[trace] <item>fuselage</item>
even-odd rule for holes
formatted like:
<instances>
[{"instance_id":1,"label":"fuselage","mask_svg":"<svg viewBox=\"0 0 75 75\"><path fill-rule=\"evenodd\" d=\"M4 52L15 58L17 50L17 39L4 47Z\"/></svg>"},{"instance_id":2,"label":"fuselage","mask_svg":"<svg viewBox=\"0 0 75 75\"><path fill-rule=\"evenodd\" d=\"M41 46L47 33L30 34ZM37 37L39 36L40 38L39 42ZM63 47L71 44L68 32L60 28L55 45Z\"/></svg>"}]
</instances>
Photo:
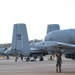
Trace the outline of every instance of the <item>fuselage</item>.
<instances>
[{"instance_id":1,"label":"fuselage","mask_svg":"<svg viewBox=\"0 0 75 75\"><path fill-rule=\"evenodd\" d=\"M67 43L75 44L75 29L68 29L66 30L56 30L48 33L45 37L45 41L54 41Z\"/></svg>"}]
</instances>

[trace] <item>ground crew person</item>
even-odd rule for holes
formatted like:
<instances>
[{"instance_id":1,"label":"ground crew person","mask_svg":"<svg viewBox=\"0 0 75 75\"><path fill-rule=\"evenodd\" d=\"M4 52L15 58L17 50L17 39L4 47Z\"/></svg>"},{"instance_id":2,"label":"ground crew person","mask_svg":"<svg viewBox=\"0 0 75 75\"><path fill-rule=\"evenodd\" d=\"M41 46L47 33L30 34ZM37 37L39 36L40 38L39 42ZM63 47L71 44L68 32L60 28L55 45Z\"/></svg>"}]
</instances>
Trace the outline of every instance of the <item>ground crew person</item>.
<instances>
[{"instance_id":1,"label":"ground crew person","mask_svg":"<svg viewBox=\"0 0 75 75\"><path fill-rule=\"evenodd\" d=\"M56 55L57 59L56 64L56 71L58 74L58 69L61 74L61 67L62 57L61 59L62 54L61 51L57 52Z\"/></svg>"},{"instance_id":2,"label":"ground crew person","mask_svg":"<svg viewBox=\"0 0 75 75\"><path fill-rule=\"evenodd\" d=\"M17 62L18 56L17 50L15 49L14 48L15 52L14 55L15 53L15 62Z\"/></svg>"}]
</instances>

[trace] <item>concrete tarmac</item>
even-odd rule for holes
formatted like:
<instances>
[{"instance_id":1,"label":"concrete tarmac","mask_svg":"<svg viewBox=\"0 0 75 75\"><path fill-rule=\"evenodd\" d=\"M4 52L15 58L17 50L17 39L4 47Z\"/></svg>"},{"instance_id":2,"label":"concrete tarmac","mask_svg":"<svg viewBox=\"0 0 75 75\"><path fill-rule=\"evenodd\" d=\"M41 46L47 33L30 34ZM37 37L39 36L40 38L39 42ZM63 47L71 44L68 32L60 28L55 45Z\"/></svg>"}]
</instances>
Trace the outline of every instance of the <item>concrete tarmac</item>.
<instances>
[{"instance_id":1,"label":"concrete tarmac","mask_svg":"<svg viewBox=\"0 0 75 75\"><path fill-rule=\"evenodd\" d=\"M5 58L1 59L0 60L0 75L75 75L75 61L70 59L65 59L67 58L63 57L62 68L62 73L56 73L56 59L55 57L54 61L50 60L49 61L47 55L45 58L44 56L44 61L37 61L39 60L35 61L31 61L27 62L25 60L22 62L19 58L17 62L15 62L13 57L9 57L11 58L9 60L3 59Z\"/></svg>"}]
</instances>

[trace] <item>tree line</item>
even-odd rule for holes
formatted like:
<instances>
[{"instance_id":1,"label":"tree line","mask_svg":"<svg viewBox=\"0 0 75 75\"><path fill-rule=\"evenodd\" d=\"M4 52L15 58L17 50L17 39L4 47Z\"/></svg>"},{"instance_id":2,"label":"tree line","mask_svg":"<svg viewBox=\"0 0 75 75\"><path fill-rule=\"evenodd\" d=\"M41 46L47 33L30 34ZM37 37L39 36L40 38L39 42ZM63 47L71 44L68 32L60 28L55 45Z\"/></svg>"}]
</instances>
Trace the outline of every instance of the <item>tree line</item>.
<instances>
[{"instance_id":1,"label":"tree line","mask_svg":"<svg viewBox=\"0 0 75 75\"><path fill-rule=\"evenodd\" d=\"M3 43L5 44L0 44L0 47L7 48L11 47L11 43ZM39 40L40 39L33 39L35 40L31 40L30 39L29 44L37 42L39 42L43 41L43 39Z\"/></svg>"}]
</instances>

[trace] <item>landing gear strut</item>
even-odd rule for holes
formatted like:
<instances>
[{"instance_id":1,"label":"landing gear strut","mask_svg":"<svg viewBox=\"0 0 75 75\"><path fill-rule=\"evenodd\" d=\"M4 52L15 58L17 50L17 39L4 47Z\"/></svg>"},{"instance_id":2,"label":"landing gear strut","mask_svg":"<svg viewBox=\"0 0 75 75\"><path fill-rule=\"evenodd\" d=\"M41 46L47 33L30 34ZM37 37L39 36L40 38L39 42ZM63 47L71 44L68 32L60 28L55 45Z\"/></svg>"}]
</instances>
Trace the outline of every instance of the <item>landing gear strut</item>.
<instances>
[{"instance_id":1,"label":"landing gear strut","mask_svg":"<svg viewBox=\"0 0 75 75\"><path fill-rule=\"evenodd\" d=\"M15 62L17 62L18 56L17 54L15 57Z\"/></svg>"}]
</instances>

